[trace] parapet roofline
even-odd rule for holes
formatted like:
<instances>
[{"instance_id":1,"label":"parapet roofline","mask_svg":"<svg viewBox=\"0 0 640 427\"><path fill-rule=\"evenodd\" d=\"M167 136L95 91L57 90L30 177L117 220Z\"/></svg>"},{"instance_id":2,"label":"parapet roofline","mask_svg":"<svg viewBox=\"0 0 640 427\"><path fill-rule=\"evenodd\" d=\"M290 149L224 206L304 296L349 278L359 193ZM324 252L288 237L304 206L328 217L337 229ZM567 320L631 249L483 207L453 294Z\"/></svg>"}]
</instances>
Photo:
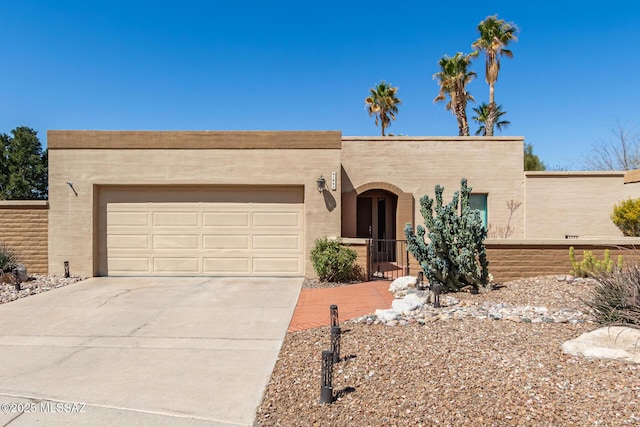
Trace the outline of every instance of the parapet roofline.
<instances>
[{"instance_id":1,"label":"parapet roofline","mask_svg":"<svg viewBox=\"0 0 640 427\"><path fill-rule=\"evenodd\" d=\"M49 130L47 134L47 147L52 150L61 149L341 149L342 136L340 131L106 131L84 130Z\"/></svg>"}]
</instances>

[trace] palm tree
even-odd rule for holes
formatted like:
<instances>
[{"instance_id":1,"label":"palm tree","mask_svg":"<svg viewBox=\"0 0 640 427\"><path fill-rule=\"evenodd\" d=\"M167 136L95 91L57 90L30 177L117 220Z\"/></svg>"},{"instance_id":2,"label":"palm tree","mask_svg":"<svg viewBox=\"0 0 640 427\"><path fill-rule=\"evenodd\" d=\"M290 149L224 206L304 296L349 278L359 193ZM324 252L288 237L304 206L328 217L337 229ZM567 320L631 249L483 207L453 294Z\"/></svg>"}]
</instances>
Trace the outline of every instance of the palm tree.
<instances>
[{"instance_id":1,"label":"palm tree","mask_svg":"<svg viewBox=\"0 0 640 427\"><path fill-rule=\"evenodd\" d=\"M493 136L494 132L494 124L496 120L496 106L494 94L495 84L498 78L500 66L500 56L504 55L509 58L513 58L513 53L506 48L510 41L517 41L515 34L519 29L513 24L505 22L495 15L487 17L484 21L480 22L477 28L480 36L471 46L477 52L484 51L486 59L486 66L485 73L486 81L489 85L489 109L485 125L486 129L486 136Z\"/></svg>"},{"instance_id":2,"label":"palm tree","mask_svg":"<svg viewBox=\"0 0 640 427\"><path fill-rule=\"evenodd\" d=\"M472 79L476 77L476 72L467 71L473 57L478 56L476 51L464 56L460 51L453 57L445 56L439 60L440 71L432 76L437 79L440 87L440 92L433 102L444 101L449 97L449 101L446 105L445 108L453 113L457 118L459 130L459 136L469 136L469 127L466 112L467 101L474 101L472 95L466 90L466 86Z\"/></svg>"},{"instance_id":3,"label":"palm tree","mask_svg":"<svg viewBox=\"0 0 640 427\"><path fill-rule=\"evenodd\" d=\"M487 131L485 124L486 124L489 112L489 106L485 103L481 103L478 107L474 107L473 111L477 114L471 118L480 125L478 129L475 133L475 135L479 135L486 136ZM502 111L502 105L497 105L495 111L495 125L500 131L510 125L510 122L506 120L500 120L500 117L506 114L506 112Z\"/></svg>"},{"instance_id":4,"label":"palm tree","mask_svg":"<svg viewBox=\"0 0 640 427\"><path fill-rule=\"evenodd\" d=\"M370 89L370 96L365 99L366 108L370 116L375 116L375 124L377 127L380 122L382 136L385 136L385 131L391 124L391 120L396 120L396 115L398 112L398 106L402 102L396 95L398 88L390 86L392 84L382 81L374 87Z\"/></svg>"}]
</instances>

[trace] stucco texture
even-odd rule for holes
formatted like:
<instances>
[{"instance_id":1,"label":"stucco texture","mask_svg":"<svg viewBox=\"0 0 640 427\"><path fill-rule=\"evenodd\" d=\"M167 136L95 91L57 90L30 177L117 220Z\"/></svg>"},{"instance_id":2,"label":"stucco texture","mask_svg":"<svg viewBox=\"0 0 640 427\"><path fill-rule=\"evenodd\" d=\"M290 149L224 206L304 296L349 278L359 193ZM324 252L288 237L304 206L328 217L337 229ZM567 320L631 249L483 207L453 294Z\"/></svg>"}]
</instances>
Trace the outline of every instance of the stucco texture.
<instances>
[{"instance_id":1,"label":"stucco texture","mask_svg":"<svg viewBox=\"0 0 640 427\"><path fill-rule=\"evenodd\" d=\"M318 133L308 148L287 148L303 146L294 140L312 133L273 133L267 135L270 148L266 148L262 132L255 135L262 144L247 144L247 132L236 139L231 134L226 138L215 132L197 134L198 149L181 142L179 133L172 133L170 143L162 132L136 132L132 135L120 132L49 131L49 193L50 199L49 222L49 272L62 273L64 260L69 260L72 273L93 276L98 270L97 237L100 212L98 205L99 189L103 186L129 186L157 188L165 186L196 186L201 188L227 186L266 186L291 185L304 187L305 255L306 260L316 238L324 236L339 236L341 204L339 180L335 192L329 189L322 194L317 191L316 180L321 175L327 177L340 170L340 134L336 132ZM125 148L121 144L121 138L130 138L133 144L142 147L152 147L155 139L176 148ZM91 137L98 138L100 148L91 148ZM313 269L308 260L304 272L313 276ZM231 148L236 143L243 148ZM212 140L206 144L207 136Z\"/></svg>"}]
</instances>

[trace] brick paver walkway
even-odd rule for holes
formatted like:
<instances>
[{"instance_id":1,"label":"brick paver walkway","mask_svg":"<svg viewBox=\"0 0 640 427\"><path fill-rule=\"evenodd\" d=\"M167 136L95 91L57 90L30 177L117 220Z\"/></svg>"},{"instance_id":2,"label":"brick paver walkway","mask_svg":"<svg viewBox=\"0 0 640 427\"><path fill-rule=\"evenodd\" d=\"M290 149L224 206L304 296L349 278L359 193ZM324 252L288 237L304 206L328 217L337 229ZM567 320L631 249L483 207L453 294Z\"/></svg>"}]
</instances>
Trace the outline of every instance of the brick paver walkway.
<instances>
[{"instance_id":1,"label":"brick paver walkway","mask_svg":"<svg viewBox=\"0 0 640 427\"><path fill-rule=\"evenodd\" d=\"M291 321L288 330L290 332L313 328L330 324L329 313L329 306L333 304L338 306L339 322L372 313L377 309L383 309L390 308L394 297L388 290L390 282L386 281L369 282L331 288L311 289L302 289Z\"/></svg>"}]
</instances>

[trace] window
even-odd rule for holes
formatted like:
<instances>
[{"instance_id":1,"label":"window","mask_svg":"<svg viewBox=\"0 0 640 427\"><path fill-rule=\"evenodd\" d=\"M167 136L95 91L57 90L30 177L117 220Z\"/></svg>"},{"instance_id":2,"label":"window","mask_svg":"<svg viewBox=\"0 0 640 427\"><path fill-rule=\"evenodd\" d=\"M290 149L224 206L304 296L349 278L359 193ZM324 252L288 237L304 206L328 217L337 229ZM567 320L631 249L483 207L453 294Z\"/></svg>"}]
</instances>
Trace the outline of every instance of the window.
<instances>
[{"instance_id":1,"label":"window","mask_svg":"<svg viewBox=\"0 0 640 427\"><path fill-rule=\"evenodd\" d=\"M469 198L469 205L471 209L478 210L482 219L483 223L486 229L488 223L487 206L487 202L488 194L471 194Z\"/></svg>"}]
</instances>

